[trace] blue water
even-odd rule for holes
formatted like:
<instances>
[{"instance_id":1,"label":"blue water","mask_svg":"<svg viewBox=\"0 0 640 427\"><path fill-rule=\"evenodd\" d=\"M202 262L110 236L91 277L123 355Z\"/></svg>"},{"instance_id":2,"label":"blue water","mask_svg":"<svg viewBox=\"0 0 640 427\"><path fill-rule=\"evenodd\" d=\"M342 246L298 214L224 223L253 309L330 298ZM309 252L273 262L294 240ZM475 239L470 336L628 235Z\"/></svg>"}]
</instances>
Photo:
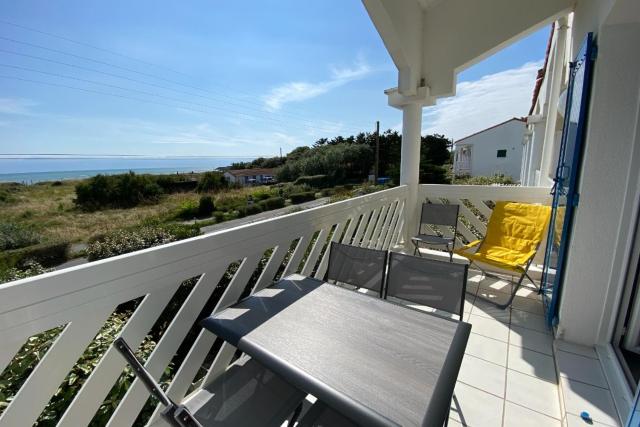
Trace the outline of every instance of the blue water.
<instances>
[{"instance_id":1,"label":"blue water","mask_svg":"<svg viewBox=\"0 0 640 427\"><path fill-rule=\"evenodd\" d=\"M223 166L227 166L234 162L251 160L246 158L237 158L205 157L201 158L189 157L182 158L120 157L85 157L81 158L57 157L25 158L0 158L0 182L16 182L29 184L44 181L49 181L87 178L99 174L115 174L127 172L131 170L137 173L170 174L178 172L198 172L215 169Z\"/></svg>"}]
</instances>

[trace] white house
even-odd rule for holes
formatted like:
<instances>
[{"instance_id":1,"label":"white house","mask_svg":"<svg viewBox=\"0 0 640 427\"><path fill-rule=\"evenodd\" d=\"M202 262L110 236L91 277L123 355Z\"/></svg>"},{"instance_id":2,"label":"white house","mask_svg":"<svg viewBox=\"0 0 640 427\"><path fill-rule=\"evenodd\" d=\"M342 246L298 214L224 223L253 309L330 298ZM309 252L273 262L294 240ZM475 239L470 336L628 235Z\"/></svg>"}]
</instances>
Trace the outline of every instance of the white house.
<instances>
[{"instance_id":1,"label":"white house","mask_svg":"<svg viewBox=\"0 0 640 427\"><path fill-rule=\"evenodd\" d=\"M267 168L255 168L253 169L246 169L226 170L224 173L224 177L232 184L238 184L242 186L249 185L263 184L274 183L275 169Z\"/></svg>"},{"instance_id":2,"label":"white house","mask_svg":"<svg viewBox=\"0 0 640 427\"><path fill-rule=\"evenodd\" d=\"M524 119L518 118L513 118L460 139L454 143L454 154L453 171L456 176L492 176L498 174L508 176L519 182L522 159L522 144L526 129L526 123Z\"/></svg>"}]
</instances>

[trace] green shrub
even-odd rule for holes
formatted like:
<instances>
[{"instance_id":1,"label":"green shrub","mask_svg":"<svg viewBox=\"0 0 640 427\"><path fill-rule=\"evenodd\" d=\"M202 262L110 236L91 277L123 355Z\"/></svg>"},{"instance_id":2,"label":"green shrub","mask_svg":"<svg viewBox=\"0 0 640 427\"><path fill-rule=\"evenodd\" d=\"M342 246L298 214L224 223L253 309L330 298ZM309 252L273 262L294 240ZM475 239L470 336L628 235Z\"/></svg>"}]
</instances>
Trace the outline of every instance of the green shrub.
<instances>
[{"instance_id":1,"label":"green shrub","mask_svg":"<svg viewBox=\"0 0 640 427\"><path fill-rule=\"evenodd\" d=\"M3 271L0 271L0 284L17 280L23 279L29 277L34 276L45 273L50 270L45 268L40 264L34 261L27 261L22 268L13 267Z\"/></svg>"},{"instance_id":2,"label":"green shrub","mask_svg":"<svg viewBox=\"0 0 640 427\"><path fill-rule=\"evenodd\" d=\"M246 206L247 202L246 198L237 194L226 194L224 193L219 196L216 199L215 205L217 210L226 211L231 211L236 210L240 207Z\"/></svg>"},{"instance_id":3,"label":"green shrub","mask_svg":"<svg viewBox=\"0 0 640 427\"><path fill-rule=\"evenodd\" d=\"M326 188L322 190L321 191L320 193L322 197L329 197L335 194L335 190L332 188Z\"/></svg>"},{"instance_id":4,"label":"green shrub","mask_svg":"<svg viewBox=\"0 0 640 427\"><path fill-rule=\"evenodd\" d=\"M218 172L206 172L202 174L197 184L196 189L197 192L211 192L222 189L228 187L227 181L222 173Z\"/></svg>"},{"instance_id":5,"label":"green shrub","mask_svg":"<svg viewBox=\"0 0 640 427\"><path fill-rule=\"evenodd\" d=\"M246 206L242 206L240 207L239 207L235 210L237 218L242 218L246 216L247 216L247 208Z\"/></svg>"},{"instance_id":6,"label":"green shrub","mask_svg":"<svg viewBox=\"0 0 640 427\"><path fill-rule=\"evenodd\" d=\"M319 188L317 189L328 187L332 185L331 181L327 175L321 174L320 175L306 176L302 176L296 179L294 182L295 185L307 185L313 188Z\"/></svg>"},{"instance_id":7,"label":"green shrub","mask_svg":"<svg viewBox=\"0 0 640 427\"><path fill-rule=\"evenodd\" d=\"M252 197L255 201L259 201L267 199L271 197L278 196L278 192L267 188L261 188L251 193L250 197Z\"/></svg>"},{"instance_id":8,"label":"green shrub","mask_svg":"<svg viewBox=\"0 0 640 427\"><path fill-rule=\"evenodd\" d=\"M512 178L503 174L498 174L491 176L480 176L472 177L468 176L456 177L455 180L455 184L468 185L511 185L515 184Z\"/></svg>"},{"instance_id":9,"label":"green shrub","mask_svg":"<svg viewBox=\"0 0 640 427\"><path fill-rule=\"evenodd\" d=\"M199 217L202 218L210 217L215 209L214 201L211 196L202 196L199 201L198 212Z\"/></svg>"},{"instance_id":10,"label":"green shrub","mask_svg":"<svg viewBox=\"0 0 640 427\"><path fill-rule=\"evenodd\" d=\"M16 249L35 244L40 242L40 236L33 230L15 223L0 223L0 250L5 250Z\"/></svg>"},{"instance_id":11,"label":"green shrub","mask_svg":"<svg viewBox=\"0 0 640 427\"><path fill-rule=\"evenodd\" d=\"M167 193L186 192L193 191L196 189L198 182L197 180L189 178L189 179L183 175L159 175L155 177L155 179L157 184L162 188L163 192Z\"/></svg>"},{"instance_id":12,"label":"green shrub","mask_svg":"<svg viewBox=\"0 0 640 427\"><path fill-rule=\"evenodd\" d=\"M292 204L298 204L313 200L315 200L315 192L310 191L308 192L304 192L292 194L290 196Z\"/></svg>"},{"instance_id":13,"label":"green shrub","mask_svg":"<svg viewBox=\"0 0 640 427\"><path fill-rule=\"evenodd\" d=\"M224 212L220 211L215 211L213 214L213 215L217 224L218 223L225 221L225 219Z\"/></svg>"},{"instance_id":14,"label":"green shrub","mask_svg":"<svg viewBox=\"0 0 640 427\"><path fill-rule=\"evenodd\" d=\"M266 211L281 208L285 206L285 199L281 197L273 197L266 199L259 202L258 204L262 210Z\"/></svg>"},{"instance_id":15,"label":"green shrub","mask_svg":"<svg viewBox=\"0 0 640 427\"><path fill-rule=\"evenodd\" d=\"M192 200L187 200L183 202L178 208L175 214L175 218L183 219L184 220L188 220L193 219L199 216L199 205L196 201Z\"/></svg>"},{"instance_id":16,"label":"green shrub","mask_svg":"<svg viewBox=\"0 0 640 427\"><path fill-rule=\"evenodd\" d=\"M118 230L100 237L95 241L89 244L87 248L87 257L91 261L107 258L140 250L195 236L199 234L197 227L192 227L181 225L172 225L158 226L147 225L133 229Z\"/></svg>"},{"instance_id":17,"label":"green shrub","mask_svg":"<svg viewBox=\"0 0 640 427\"><path fill-rule=\"evenodd\" d=\"M259 204L253 203L255 204L247 205L246 210L246 214L249 215L254 215L262 212L263 211L262 206L258 203Z\"/></svg>"},{"instance_id":18,"label":"green shrub","mask_svg":"<svg viewBox=\"0 0 640 427\"><path fill-rule=\"evenodd\" d=\"M76 205L83 209L91 211L107 208L128 208L136 206L142 203L157 202L163 192L161 188L153 177L146 175L136 175L133 171L126 174L112 175L97 175L86 180L76 185L76 197L75 201Z\"/></svg>"},{"instance_id":19,"label":"green shrub","mask_svg":"<svg viewBox=\"0 0 640 427\"><path fill-rule=\"evenodd\" d=\"M22 248L0 252L0 269L6 269L16 267L21 268L31 262L36 262L46 267L52 267L58 265L67 261L67 252L69 243L65 241L58 241L56 242L46 242Z\"/></svg>"}]
</instances>

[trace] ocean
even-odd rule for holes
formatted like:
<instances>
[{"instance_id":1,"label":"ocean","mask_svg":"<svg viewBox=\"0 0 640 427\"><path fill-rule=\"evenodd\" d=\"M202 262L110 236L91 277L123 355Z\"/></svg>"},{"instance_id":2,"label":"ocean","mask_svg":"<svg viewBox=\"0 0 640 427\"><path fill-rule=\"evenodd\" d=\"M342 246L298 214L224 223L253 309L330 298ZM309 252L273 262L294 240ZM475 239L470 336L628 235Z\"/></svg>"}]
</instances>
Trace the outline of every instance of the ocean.
<instances>
[{"instance_id":1,"label":"ocean","mask_svg":"<svg viewBox=\"0 0 640 427\"><path fill-rule=\"evenodd\" d=\"M101 174L112 174L125 173L131 170L137 173L165 174L207 171L229 165L234 162L253 160L248 158L198 157L164 157L160 158L146 157L19 157L0 157L0 182L16 182L28 184L44 181L82 179Z\"/></svg>"}]
</instances>

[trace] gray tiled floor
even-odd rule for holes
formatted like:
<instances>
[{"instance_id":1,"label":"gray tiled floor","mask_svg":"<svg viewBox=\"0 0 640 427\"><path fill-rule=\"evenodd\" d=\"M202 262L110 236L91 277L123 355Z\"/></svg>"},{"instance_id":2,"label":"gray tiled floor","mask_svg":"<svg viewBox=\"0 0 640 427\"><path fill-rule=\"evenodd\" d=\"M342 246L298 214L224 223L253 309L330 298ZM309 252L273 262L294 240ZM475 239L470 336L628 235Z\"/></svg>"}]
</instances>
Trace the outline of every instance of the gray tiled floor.
<instances>
[{"instance_id":1,"label":"gray tiled floor","mask_svg":"<svg viewBox=\"0 0 640 427\"><path fill-rule=\"evenodd\" d=\"M506 300L511 290L511 282L486 277L482 281L480 275L470 270L469 283L476 284L468 287L475 290L467 299L464 320L472 323L472 332L455 391L456 399L450 413L451 424L477 427L492 426L511 426L558 427L562 426L558 382L554 363L551 334L544 324L542 305L535 291L529 287L519 290L513 308L502 310L481 300L478 296L500 301Z\"/></svg>"}]
</instances>

